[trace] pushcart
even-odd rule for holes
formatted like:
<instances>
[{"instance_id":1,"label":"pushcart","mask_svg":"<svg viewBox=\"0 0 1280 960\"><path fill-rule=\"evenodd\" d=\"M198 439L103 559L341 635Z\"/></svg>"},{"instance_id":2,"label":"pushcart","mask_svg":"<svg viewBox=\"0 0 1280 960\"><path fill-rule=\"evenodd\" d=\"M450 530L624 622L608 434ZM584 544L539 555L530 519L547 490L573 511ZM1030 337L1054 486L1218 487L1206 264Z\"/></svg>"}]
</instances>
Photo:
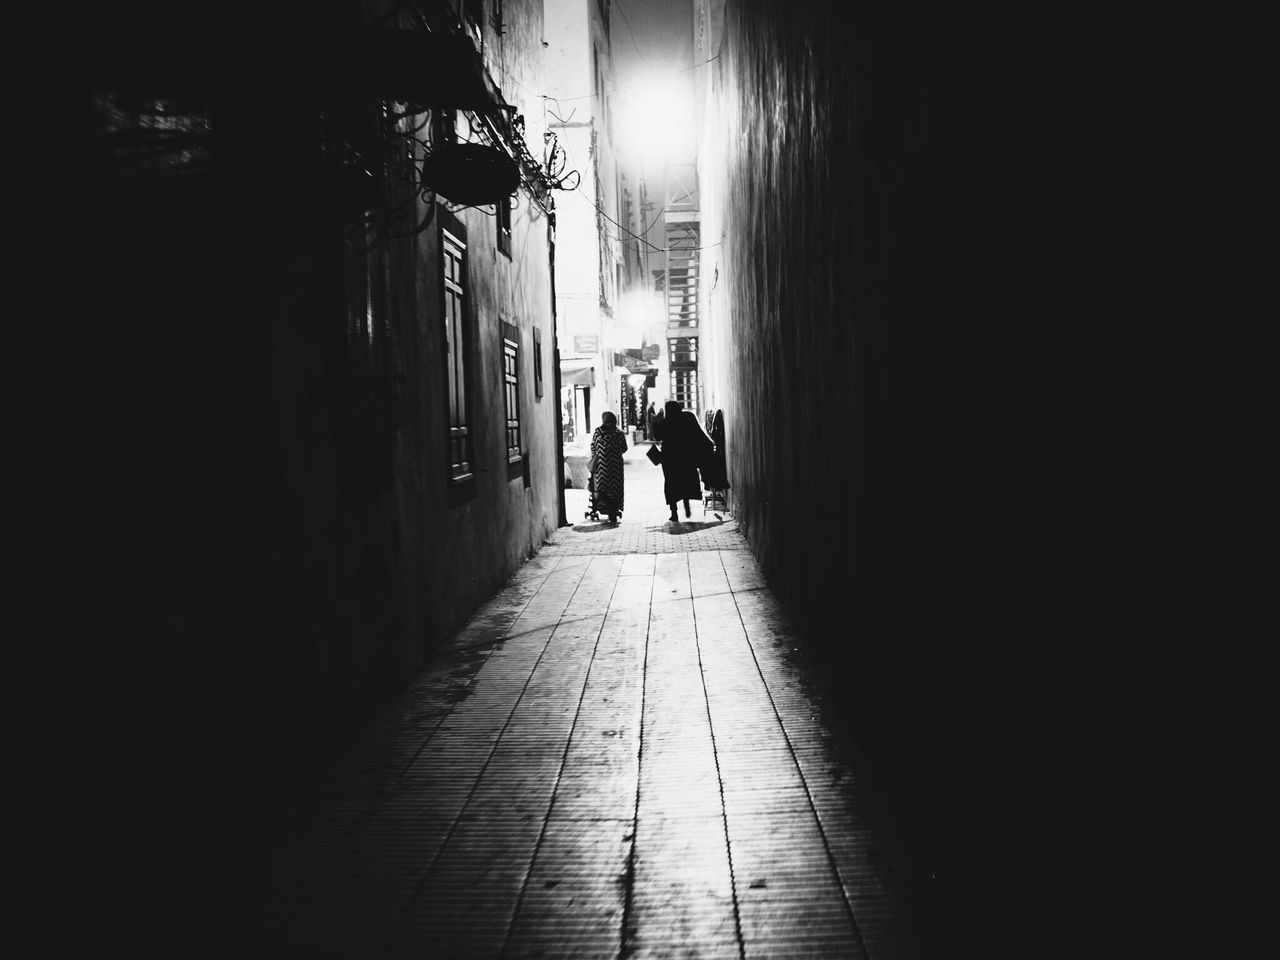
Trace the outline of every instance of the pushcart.
<instances>
[{"instance_id":1,"label":"pushcart","mask_svg":"<svg viewBox=\"0 0 1280 960\"><path fill-rule=\"evenodd\" d=\"M599 522L601 511L607 511L605 507L597 502L594 475L589 473L587 487L589 495L589 505L584 514L584 518ZM621 511L617 511L608 516L610 522L616 523L616 518L621 516Z\"/></svg>"},{"instance_id":2,"label":"pushcart","mask_svg":"<svg viewBox=\"0 0 1280 960\"><path fill-rule=\"evenodd\" d=\"M709 509L716 515L717 519L721 519L721 512L728 513L728 489L705 488L703 499L703 512L704 518Z\"/></svg>"}]
</instances>

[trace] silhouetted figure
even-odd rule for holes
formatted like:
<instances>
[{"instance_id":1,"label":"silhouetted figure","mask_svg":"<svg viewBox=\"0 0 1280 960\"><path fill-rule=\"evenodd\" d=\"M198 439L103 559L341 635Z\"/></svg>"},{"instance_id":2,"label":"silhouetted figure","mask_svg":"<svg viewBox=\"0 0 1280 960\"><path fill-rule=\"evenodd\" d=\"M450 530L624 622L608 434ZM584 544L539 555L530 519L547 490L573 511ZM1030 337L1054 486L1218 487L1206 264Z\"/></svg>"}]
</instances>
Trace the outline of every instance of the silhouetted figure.
<instances>
[{"instance_id":1,"label":"silhouetted figure","mask_svg":"<svg viewBox=\"0 0 1280 960\"><path fill-rule=\"evenodd\" d=\"M683 500L685 516L690 517L690 499L701 499L701 484L699 478L699 468L709 461L714 451L714 445L703 429L695 414L684 410L678 401L671 400L666 403L661 432L661 464L664 474L664 498L671 508L670 522L678 522L677 504Z\"/></svg>"},{"instance_id":2,"label":"silhouetted figure","mask_svg":"<svg viewBox=\"0 0 1280 960\"><path fill-rule=\"evenodd\" d=\"M716 410L710 417L710 438L714 445L714 451L711 457L701 468L702 482L707 489L717 491L727 491L730 485L727 479L727 466L725 452L725 434L723 410Z\"/></svg>"},{"instance_id":3,"label":"silhouetted figure","mask_svg":"<svg viewBox=\"0 0 1280 960\"><path fill-rule=\"evenodd\" d=\"M651 402L650 413L650 433L649 437L651 441L661 441L662 437L662 430L664 418L664 411L655 408Z\"/></svg>"},{"instance_id":4,"label":"silhouetted figure","mask_svg":"<svg viewBox=\"0 0 1280 960\"><path fill-rule=\"evenodd\" d=\"M617 429L616 417L612 412L606 411L602 415L602 424L592 433L590 467L593 485L592 502L594 511L607 514L610 522L615 523L622 512L624 503L624 473L623 454L628 448L624 434Z\"/></svg>"}]
</instances>

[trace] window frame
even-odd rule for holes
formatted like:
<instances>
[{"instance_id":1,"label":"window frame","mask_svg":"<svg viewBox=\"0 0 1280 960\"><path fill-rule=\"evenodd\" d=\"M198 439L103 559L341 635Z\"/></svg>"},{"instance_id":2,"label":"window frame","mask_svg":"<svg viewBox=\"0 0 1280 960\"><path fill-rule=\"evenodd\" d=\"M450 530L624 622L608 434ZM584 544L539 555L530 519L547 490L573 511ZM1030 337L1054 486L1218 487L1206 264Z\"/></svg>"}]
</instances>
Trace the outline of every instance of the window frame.
<instances>
[{"instance_id":1,"label":"window frame","mask_svg":"<svg viewBox=\"0 0 1280 960\"><path fill-rule=\"evenodd\" d=\"M520 331L517 326L506 321L500 323L502 368L502 381L505 418L503 436L509 470L508 475L509 479L522 474L524 457L521 413L520 356L521 352Z\"/></svg>"},{"instance_id":2,"label":"window frame","mask_svg":"<svg viewBox=\"0 0 1280 960\"><path fill-rule=\"evenodd\" d=\"M496 235L496 248L510 260L512 256L512 225L510 197L503 197L496 202L495 207Z\"/></svg>"},{"instance_id":3,"label":"window frame","mask_svg":"<svg viewBox=\"0 0 1280 960\"><path fill-rule=\"evenodd\" d=\"M465 226L441 208L437 213L439 217L440 267L440 330L442 338L443 389L445 394L445 439L446 467L451 496L456 501L474 494L476 468L475 455L475 439L470 418L472 409L471 344L467 246ZM457 264L457 269L451 272L451 261Z\"/></svg>"},{"instance_id":4,"label":"window frame","mask_svg":"<svg viewBox=\"0 0 1280 960\"><path fill-rule=\"evenodd\" d=\"M540 328L534 327L532 332L533 352L533 364L535 395L535 400L540 401L544 394L544 383L542 339Z\"/></svg>"},{"instance_id":5,"label":"window frame","mask_svg":"<svg viewBox=\"0 0 1280 960\"><path fill-rule=\"evenodd\" d=\"M669 377L669 397L682 403L685 408L696 411L699 407L698 401L700 382L698 357L701 344L698 336L685 335L673 337L668 335L667 342Z\"/></svg>"},{"instance_id":6,"label":"window frame","mask_svg":"<svg viewBox=\"0 0 1280 960\"><path fill-rule=\"evenodd\" d=\"M679 401L685 409L696 413L699 407L698 400L699 374L696 367L671 368L669 375L669 398Z\"/></svg>"}]
</instances>

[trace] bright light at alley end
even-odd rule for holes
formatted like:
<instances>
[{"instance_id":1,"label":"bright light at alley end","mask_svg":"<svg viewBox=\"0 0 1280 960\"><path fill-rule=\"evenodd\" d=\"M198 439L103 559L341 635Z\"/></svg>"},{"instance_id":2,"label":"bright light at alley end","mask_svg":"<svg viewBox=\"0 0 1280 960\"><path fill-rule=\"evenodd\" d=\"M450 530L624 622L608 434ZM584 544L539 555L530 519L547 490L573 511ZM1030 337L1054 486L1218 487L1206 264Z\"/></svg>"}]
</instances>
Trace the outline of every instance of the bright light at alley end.
<instances>
[{"instance_id":1,"label":"bright light at alley end","mask_svg":"<svg viewBox=\"0 0 1280 960\"><path fill-rule=\"evenodd\" d=\"M666 321L663 296L646 288L627 291L619 295L616 302L614 316L619 335L625 342L626 346L642 346L646 337L662 335L662 328Z\"/></svg>"},{"instance_id":2,"label":"bright light at alley end","mask_svg":"<svg viewBox=\"0 0 1280 960\"><path fill-rule=\"evenodd\" d=\"M620 122L620 146L649 165L658 166L665 162L681 162L691 160L694 154L694 124L692 104L693 90L685 75L638 81L616 94Z\"/></svg>"}]
</instances>

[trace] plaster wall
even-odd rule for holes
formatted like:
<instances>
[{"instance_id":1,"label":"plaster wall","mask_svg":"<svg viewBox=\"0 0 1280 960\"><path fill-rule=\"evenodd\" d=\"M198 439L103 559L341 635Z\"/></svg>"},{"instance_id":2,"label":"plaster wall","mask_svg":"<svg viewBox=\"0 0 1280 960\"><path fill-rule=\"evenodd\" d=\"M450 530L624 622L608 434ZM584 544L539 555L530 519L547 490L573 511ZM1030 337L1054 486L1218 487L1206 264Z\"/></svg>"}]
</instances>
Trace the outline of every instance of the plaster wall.
<instances>
[{"instance_id":1,"label":"plaster wall","mask_svg":"<svg viewBox=\"0 0 1280 960\"><path fill-rule=\"evenodd\" d=\"M584 104L583 114L592 111L593 105L581 98L595 91L590 50L594 33L591 18L595 5L594 0L544 0L544 38L548 44L545 64L546 90L547 96L563 100L563 108L568 111L578 104Z\"/></svg>"}]
</instances>

